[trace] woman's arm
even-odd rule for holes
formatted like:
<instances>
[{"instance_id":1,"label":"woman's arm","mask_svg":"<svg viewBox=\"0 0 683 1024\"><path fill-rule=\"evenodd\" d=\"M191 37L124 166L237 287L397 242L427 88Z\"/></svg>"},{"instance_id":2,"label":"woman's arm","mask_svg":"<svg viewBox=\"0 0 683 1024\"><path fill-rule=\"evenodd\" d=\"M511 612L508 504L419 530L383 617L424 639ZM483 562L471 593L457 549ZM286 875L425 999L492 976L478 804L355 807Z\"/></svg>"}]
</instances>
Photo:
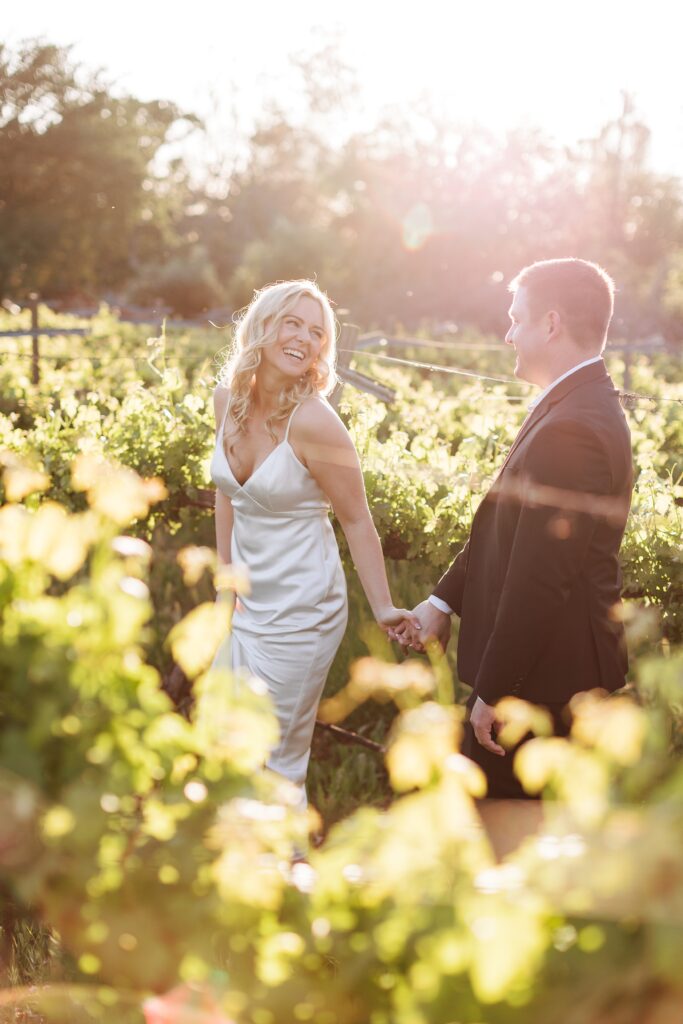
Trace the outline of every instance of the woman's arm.
<instances>
[{"instance_id":1,"label":"woman's arm","mask_svg":"<svg viewBox=\"0 0 683 1024\"><path fill-rule=\"evenodd\" d=\"M406 610L395 607L391 598L380 541L369 511L361 468L355 448L346 428L331 407L318 400L310 400L298 412L292 426L292 444L296 453L300 457L330 501L336 516L344 532L356 570L376 621L384 627L397 624L407 618L412 620L412 614Z\"/></svg>"},{"instance_id":2,"label":"woman's arm","mask_svg":"<svg viewBox=\"0 0 683 1024\"><path fill-rule=\"evenodd\" d=\"M216 489L215 502L215 519L216 541L219 563L226 565L231 564L231 541L233 525L233 511L231 501L220 489ZM216 430L220 429L227 404L229 396L228 390L219 386L214 390L214 409L216 420Z\"/></svg>"},{"instance_id":3,"label":"woman's arm","mask_svg":"<svg viewBox=\"0 0 683 1024\"><path fill-rule=\"evenodd\" d=\"M233 511L230 499L217 488L215 502L215 518L216 544L219 563L228 566L231 562L231 542L233 523Z\"/></svg>"}]
</instances>

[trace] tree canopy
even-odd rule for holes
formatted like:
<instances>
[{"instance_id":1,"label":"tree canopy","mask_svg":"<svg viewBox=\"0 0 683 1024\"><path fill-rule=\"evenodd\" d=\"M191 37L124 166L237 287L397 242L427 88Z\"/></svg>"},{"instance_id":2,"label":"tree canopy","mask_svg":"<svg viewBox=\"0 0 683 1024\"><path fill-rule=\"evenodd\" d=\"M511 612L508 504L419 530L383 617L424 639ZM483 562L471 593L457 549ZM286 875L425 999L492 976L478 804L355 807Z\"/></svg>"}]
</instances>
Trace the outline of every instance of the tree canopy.
<instances>
[{"instance_id":1,"label":"tree canopy","mask_svg":"<svg viewBox=\"0 0 683 1024\"><path fill-rule=\"evenodd\" d=\"M86 74L71 62L68 49L39 43L27 43L15 54L0 44L0 294L18 296L35 289L48 296L78 291L100 291L119 287L129 280L133 267L138 229L142 226L150 165L174 125L184 117L177 108L167 101L143 102L129 96L116 97L96 74ZM192 125L196 118L184 118Z\"/></svg>"},{"instance_id":2,"label":"tree canopy","mask_svg":"<svg viewBox=\"0 0 683 1024\"><path fill-rule=\"evenodd\" d=\"M296 60L306 110L298 115L273 102L263 111L248 139L230 139L226 145L247 155L198 176L179 157L161 175L154 160L179 123L201 133L199 122L170 103L119 96L97 76L73 65L68 49L30 42L15 54L0 46L0 294L16 298L33 289L48 297L80 292L150 301L160 297L179 313L192 316L214 307L238 308L263 282L295 276L315 276L333 299L365 327L447 321L500 331L507 307L506 282L521 266L536 259L576 254L603 263L619 286L616 328L621 336L680 335L682 325L683 199L680 180L654 172L648 161L649 133L627 95L617 116L594 137L567 149L532 131L511 133L502 139L481 126L456 124L425 106L388 114L372 128L340 134L341 113L360 87L329 43L323 60Z\"/></svg>"}]
</instances>

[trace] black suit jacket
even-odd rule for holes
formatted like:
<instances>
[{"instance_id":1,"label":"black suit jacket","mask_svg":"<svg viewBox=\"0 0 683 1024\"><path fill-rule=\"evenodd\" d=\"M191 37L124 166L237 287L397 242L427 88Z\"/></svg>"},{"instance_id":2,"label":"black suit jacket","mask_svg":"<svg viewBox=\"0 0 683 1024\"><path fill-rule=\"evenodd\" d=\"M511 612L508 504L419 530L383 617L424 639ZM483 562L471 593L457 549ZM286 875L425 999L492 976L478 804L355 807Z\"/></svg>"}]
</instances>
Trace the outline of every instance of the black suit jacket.
<instances>
[{"instance_id":1,"label":"black suit jacket","mask_svg":"<svg viewBox=\"0 0 683 1024\"><path fill-rule=\"evenodd\" d=\"M621 580L618 554L628 514L633 481L630 434L615 388L602 361L576 371L557 385L528 415L493 485L476 511L468 542L433 591L461 616L458 650L458 675L489 705L506 695L516 695L538 703L561 704L577 692L601 686L611 692L624 684L627 662L623 628L619 615Z\"/></svg>"}]
</instances>

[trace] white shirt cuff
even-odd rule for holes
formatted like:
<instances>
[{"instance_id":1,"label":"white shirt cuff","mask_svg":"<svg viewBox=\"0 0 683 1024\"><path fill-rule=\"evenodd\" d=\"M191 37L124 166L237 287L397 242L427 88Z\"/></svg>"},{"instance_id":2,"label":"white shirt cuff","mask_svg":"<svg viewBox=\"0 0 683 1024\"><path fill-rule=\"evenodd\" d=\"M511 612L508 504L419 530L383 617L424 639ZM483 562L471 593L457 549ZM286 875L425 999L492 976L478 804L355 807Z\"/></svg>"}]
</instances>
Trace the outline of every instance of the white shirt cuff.
<instances>
[{"instance_id":1,"label":"white shirt cuff","mask_svg":"<svg viewBox=\"0 0 683 1024\"><path fill-rule=\"evenodd\" d=\"M439 598L431 594L428 599L429 603L433 605L439 610L446 614L450 615L454 614L453 610L446 602Z\"/></svg>"}]
</instances>

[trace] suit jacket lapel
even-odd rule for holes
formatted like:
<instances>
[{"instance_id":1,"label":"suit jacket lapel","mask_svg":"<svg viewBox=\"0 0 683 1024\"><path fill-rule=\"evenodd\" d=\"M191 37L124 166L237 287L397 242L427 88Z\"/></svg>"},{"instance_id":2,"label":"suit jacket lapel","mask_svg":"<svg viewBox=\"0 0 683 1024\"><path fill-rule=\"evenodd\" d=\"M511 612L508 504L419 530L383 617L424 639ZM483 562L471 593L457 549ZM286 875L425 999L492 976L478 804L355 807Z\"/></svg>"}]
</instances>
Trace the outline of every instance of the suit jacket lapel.
<instances>
[{"instance_id":1,"label":"suit jacket lapel","mask_svg":"<svg viewBox=\"0 0 683 1024\"><path fill-rule=\"evenodd\" d=\"M511 446L499 472L503 470L523 439L532 427L542 419L547 413L551 407L549 403L545 401L530 410Z\"/></svg>"},{"instance_id":2,"label":"suit jacket lapel","mask_svg":"<svg viewBox=\"0 0 683 1024\"><path fill-rule=\"evenodd\" d=\"M603 378L609 380L604 361L600 362L591 364L571 374L552 389L548 395L531 410L522 425L501 467L497 476L502 472L509 460L531 428L539 423L551 409L555 405L578 387L586 383Z\"/></svg>"}]
</instances>

